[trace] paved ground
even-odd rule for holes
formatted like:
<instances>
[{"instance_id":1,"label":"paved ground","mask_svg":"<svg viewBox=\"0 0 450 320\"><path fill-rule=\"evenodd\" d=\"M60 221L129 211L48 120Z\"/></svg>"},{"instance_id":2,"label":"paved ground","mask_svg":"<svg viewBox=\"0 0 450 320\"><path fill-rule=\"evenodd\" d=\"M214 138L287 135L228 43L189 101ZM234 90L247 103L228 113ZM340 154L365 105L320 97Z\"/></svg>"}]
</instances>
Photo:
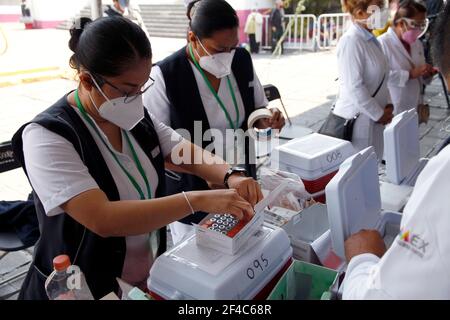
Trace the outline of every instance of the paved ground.
<instances>
[{"instance_id":1,"label":"paved ground","mask_svg":"<svg viewBox=\"0 0 450 320\"><path fill-rule=\"evenodd\" d=\"M0 57L0 142L9 140L18 127L46 108L66 92L76 86L76 82L70 79L74 76L66 65L71 53L67 48L68 32L57 30L24 30L18 25L12 24L5 27L10 41L10 48L6 55ZM255 68L263 84L271 83L279 88L289 114L293 119L294 123L317 130L325 118L335 97L337 89L335 81L336 71L335 55L333 51L314 53L300 53L274 58L267 54L262 54L254 57ZM438 144L450 134L443 131L444 121L450 114L446 107L441 84L435 81L427 90L427 99L432 107L430 123L421 126L421 152L423 156L432 155ZM15 299L23 277L22 273L27 269L31 256L32 249L6 254L0 251L0 299ZM31 189L21 170L15 170L0 175L0 200L25 199ZM155 62L175 51L184 44L184 40L151 38Z\"/></svg>"}]
</instances>

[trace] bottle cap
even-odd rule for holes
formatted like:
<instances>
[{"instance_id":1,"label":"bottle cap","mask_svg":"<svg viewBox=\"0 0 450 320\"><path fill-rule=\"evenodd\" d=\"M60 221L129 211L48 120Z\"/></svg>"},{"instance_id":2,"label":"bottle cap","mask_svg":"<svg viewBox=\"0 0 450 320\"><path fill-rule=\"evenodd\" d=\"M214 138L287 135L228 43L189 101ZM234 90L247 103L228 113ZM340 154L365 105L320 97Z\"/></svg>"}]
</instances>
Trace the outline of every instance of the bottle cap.
<instances>
[{"instance_id":1,"label":"bottle cap","mask_svg":"<svg viewBox=\"0 0 450 320\"><path fill-rule=\"evenodd\" d=\"M55 270L58 271L62 271L68 268L71 264L70 259L68 255L59 255L53 259L53 265Z\"/></svg>"}]
</instances>

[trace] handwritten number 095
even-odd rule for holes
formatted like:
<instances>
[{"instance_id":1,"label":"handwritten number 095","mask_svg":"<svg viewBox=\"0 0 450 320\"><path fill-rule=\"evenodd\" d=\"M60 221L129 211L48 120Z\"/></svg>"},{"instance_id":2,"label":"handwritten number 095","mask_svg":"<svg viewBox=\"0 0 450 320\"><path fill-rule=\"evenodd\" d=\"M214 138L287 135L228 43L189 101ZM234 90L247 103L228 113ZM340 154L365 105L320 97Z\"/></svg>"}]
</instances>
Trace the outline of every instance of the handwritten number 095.
<instances>
[{"instance_id":1,"label":"handwritten number 095","mask_svg":"<svg viewBox=\"0 0 450 320\"><path fill-rule=\"evenodd\" d=\"M247 274L248 278L252 279L252 281L255 277L255 270L261 269L259 270L264 271L264 269L268 267L269 263L268 259L264 258L264 256L265 255L261 254L260 259L257 259L253 261L253 267L249 267L247 270Z\"/></svg>"}]
</instances>

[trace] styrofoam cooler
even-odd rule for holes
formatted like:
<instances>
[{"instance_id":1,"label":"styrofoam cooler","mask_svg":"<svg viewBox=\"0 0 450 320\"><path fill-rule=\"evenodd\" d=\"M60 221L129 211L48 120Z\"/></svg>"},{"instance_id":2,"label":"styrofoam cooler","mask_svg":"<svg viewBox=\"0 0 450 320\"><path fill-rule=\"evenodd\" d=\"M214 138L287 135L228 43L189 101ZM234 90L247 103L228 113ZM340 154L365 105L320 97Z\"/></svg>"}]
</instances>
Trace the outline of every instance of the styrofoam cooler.
<instances>
[{"instance_id":1,"label":"styrofoam cooler","mask_svg":"<svg viewBox=\"0 0 450 320\"><path fill-rule=\"evenodd\" d=\"M427 164L427 159L420 159L419 130L417 113L414 108L403 112L396 116L390 124L385 128L384 133L385 156L386 164L386 176L389 182L399 185L402 184L414 186L418 176L423 168Z\"/></svg>"},{"instance_id":2,"label":"styrofoam cooler","mask_svg":"<svg viewBox=\"0 0 450 320\"><path fill-rule=\"evenodd\" d=\"M293 140L283 145L276 148L272 156L272 167L278 167L278 169L297 174L302 180L307 191L312 194L323 191L328 183L336 173L341 163L347 158L356 152L351 143L347 141L324 135L314 133L307 136ZM325 203L325 196L321 196L314 198L320 202Z\"/></svg>"},{"instance_id":3,"label":"styrofoam cooler","mask_svg":"<svg viewBox=\"0 0 450 320\"><path fill-rule=\"evenodd\" d=\"M173 299L179 300L190 299L223 300L240 300L265 299L292 262L292 250L289 239L285 231L279 228L262 227L236 255L230 255L205 247L197 246L194 235L156 259L150 271L150 276L148 280L148 287L153 297L166 300Z\"/></svg>"},{"instance_id":4,"label":"styrofoam cooler","mask_svg":"<svg viewBox=\"0 0 450 320\"><path fill-rule=\"evenodd\" d=\"M364 229L375 229L379 231L383 237L388 248L399 233L401 218L401 214L394 212L382 212L378 172L378 162L373 147L370 147L349 158L341 164L339 171L326 187L328 215L331 232L333 250L340 258L345 259L345 254L344 243L350 236Z\"/></svg>"},{"instance_id":5,"label":"styrofoam cooler","mask_svg":"<svg viewBox=\"0 0 450 320\"><path fill-rule=\"evenodd\" d=\"M382 209L389 210L402 211L412 193L417 178L427 163L429 159L420 158L419 133L418 116L414 108L403 112L396 116L390 124L384 129L384 137L386 168L386 176L382 178L381 185L381 193Z\"/></svg>"}]
</instances>

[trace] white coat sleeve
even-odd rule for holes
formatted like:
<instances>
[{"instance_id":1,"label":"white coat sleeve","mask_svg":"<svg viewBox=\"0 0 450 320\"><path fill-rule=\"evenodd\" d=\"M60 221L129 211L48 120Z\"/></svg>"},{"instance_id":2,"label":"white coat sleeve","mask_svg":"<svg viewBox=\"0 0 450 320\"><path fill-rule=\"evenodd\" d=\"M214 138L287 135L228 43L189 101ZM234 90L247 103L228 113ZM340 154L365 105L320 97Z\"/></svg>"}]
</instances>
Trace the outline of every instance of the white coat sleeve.
<instances>
[{"instance_id":1,"label":"white coat sleeve","mask_svg":"<svg viewBox=\"0 0 450 320\"><path fill-rule=\"evenodd\" d=\"M389 297L382 289L375 290L371 287L374 280L374 272L378 265L380 258L372 254L362 254L353 258L350 262L347 269L344 284L343 300L359 300L366 299L369 295L373 298L385 299Z\"/></svg>"},{"instance_id":2,"label":"white coat sleeve","mask_svg":"<svg viewBox=\"0 0 450 320\"><path fill-rule=\"evenodd\" d=\"M405 87L409 79L409 70L403 70L397 69L399 70L392 70L391 68L389 76L389 86L401 87Z\"/></svg>"},{"instance_id":3,"label":"white coat sleeve","mask_svg":"<svg viewBox=\"0 0 450 320\"><path fill-rule=\"evenodd\" d=\"M253 80L254 86L254 94L255 108L267 107L269 105L269 101L268 101L264 91L264 89L254 69L254 82Z\"/></svg>"},{"instance_id":4,"label":"white coat sleeve","mask_svg":"<svg viewBox=\"0 0 450 320\"><path fill-rule=\"evenodd\" d=\"M151 76L155 81L153 85L144 93L143 97L143 101L144 105L151 114L156 117L159 121L168 126L172 125L171 124L170 117L170 103L167 96L165 82L164 77L161 70L159 66L154 66L151 72Z\"/></svg>"},{"instance_id":5,"label":"white coat sleeve","mask_svg":"<svg viewBox=\"0 0 450 320\"><path fill-rule=\"evenodd\" d=\"M345 85L345 95L352 99L353 105L358 106L360 112L366 115L374 121L378 121L382 116L384 112L384 106L380 106L376 100L372 97L372 93L368 92L367 85L363 79L365 64L365 54L364 49L359 42L349 37L341 40L338 57L338 62L340 70L340 79Z\"/></svg>"},{"instance_id":6,"label":"white coat sleeve","mask_svg":"<svg viewBox=\"0 0 450 320\"><path fill-rule=\"evenodd\" d=\"M384 38L379 41L382 46L383 51L388 61L390 69L388 85L396 87L405 87L409 79L409 70L399 69L394 69L395 64L393 60L394 58L392 50L397 50L389 46L389 41Z\"/></svg>"},{"instance_id":7,"label":"white coat sleeve","mask_svg":"<svg viewBox=\"0 0 450 320\"><path fill-rule=\"evenodd\" d=\"M39 197L42 203L47 216L54 216L64 212L60 206L76 196L86 191L99 188L96 182L90 174L88 169L71 143L61 136L37 124L32 123L25 128L22 134L25 164L30 182L34 190Z\"/></svg>"}]
</instances>

